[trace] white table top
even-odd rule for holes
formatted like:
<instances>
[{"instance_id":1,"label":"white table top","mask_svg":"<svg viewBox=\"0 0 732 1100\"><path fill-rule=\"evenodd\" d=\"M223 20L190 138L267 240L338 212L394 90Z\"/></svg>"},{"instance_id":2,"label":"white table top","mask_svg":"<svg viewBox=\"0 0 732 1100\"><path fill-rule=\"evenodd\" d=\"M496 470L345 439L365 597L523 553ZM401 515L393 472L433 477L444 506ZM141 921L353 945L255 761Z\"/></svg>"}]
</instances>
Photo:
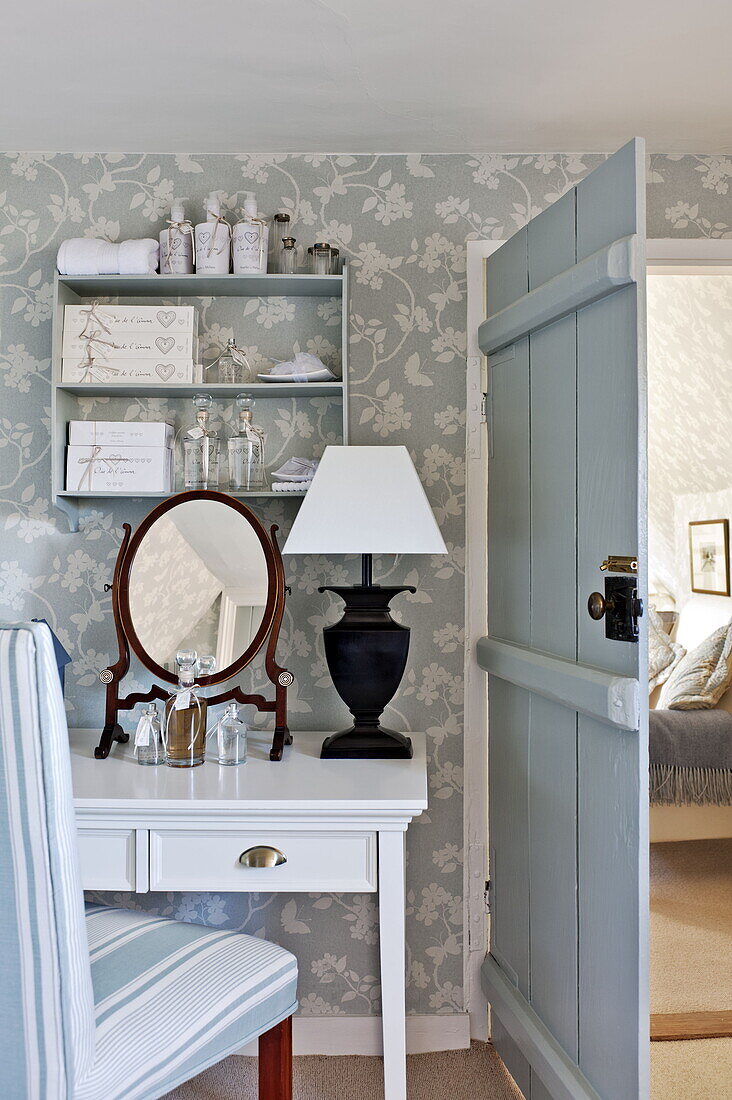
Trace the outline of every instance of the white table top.
<instances>
[{"instance_id":1,"label":"white table top","mask_svg":"<svg viewBox=\"0 0 732 1100\"><path fill-rule=\"evenodd\" d=\"M282 762L268 760L272 733L252 731L249 736L249 759L245 766L223 767L210 760L193 769L139 766L130 745L115 744L107 760L96 760L92 752L99 739L99 730L70 730L74 800L77 811L193 811L254 811L271 812L301 810L306 813L321 811L419 815L427 806L426 750L424 733L410 733L415 752L412 760L320 760L319 753L325 732L294 732L294 745L286 747Z\"/></svg>"}]
</instances>

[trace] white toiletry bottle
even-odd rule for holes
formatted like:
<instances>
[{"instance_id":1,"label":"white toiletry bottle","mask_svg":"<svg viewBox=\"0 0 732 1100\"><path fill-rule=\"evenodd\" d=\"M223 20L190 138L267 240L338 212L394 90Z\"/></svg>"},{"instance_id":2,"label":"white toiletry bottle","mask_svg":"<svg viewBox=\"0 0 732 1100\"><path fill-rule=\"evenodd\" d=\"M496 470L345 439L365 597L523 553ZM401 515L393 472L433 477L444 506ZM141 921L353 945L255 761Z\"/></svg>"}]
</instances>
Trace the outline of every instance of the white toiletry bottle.
<instances>
[{"instance_id":1,"label":"white toiletry bottle","mask_svg":"<svg viewBox=\"0 0 732 1100\"><path fill-rule=\"evenodd\" d=\"M235 274L265 274L267 269L268 245L269 230L266 221L258 215L256 198L253 192L245 192L244 217L233 228L232 248L233 256L233 269Z\"/></svg>"},{"instance_id":2,"label":"white toiletry bottle","mask_svg":"<svg viewBox=\"0 0 732 1100\"><path fill-rule=\"evenodd\" d=\"M194 254L193 241L194 229L190 221L186 218L183 200L175 199L171 205L170 215L166 227L159 233L160 253L160 274L189 274L194 272Z\"/></svg>"},{"instance_id":3,"label":"white toiletry bottle","mask_svg":"<svg viewBox=\"0 0 732 1100\"><path fill-rule=\"evenodd\" d=\"M211 191L206 202L207 221L198 224L195 228L196 274L228 274L230 270L231 242L231 228L221 214L221 204L218 191Z\"/></svg>"}]
</instances>

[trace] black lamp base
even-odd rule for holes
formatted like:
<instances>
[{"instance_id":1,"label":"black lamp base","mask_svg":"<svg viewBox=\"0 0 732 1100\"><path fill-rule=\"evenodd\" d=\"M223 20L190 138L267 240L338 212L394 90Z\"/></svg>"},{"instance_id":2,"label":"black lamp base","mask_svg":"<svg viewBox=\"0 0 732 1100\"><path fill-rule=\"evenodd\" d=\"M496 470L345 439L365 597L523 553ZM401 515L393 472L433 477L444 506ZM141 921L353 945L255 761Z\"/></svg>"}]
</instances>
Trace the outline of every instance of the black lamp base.
<instances>
[{"instance_id":1,"label":"black lamp base","mask_svg":"<svg viewBox=\"0 0 732 1100\"><path fill-rule=\"evenodd\" d=\"M384 587L372 584L371 555L364 555L361 586L320 588L320 591L333 591L345 601L343 619L324 630L324 645L326 660L336 690L351 712L354 721L351 727L328 737L322 745L321 759L410 759L413 754L411 740L403 734L381 727L380 716L395 694L405 671L410 637L409 629L393 620L389 610L390 600L403 591L416 591L411 587Z\"/></svg>"},{"instance_id":2,"label":"black lamp base","mask_svg":"<svg viewBox=\"0 0 732 1100\"><path fill-rule=\"evenodd\" d=\"M414 756L411 739L400 733L385 728L380 725L370 727L353 725L352 727L330 736L322 744L321 759L410 759Z\"/></svg>"}]
</instances>

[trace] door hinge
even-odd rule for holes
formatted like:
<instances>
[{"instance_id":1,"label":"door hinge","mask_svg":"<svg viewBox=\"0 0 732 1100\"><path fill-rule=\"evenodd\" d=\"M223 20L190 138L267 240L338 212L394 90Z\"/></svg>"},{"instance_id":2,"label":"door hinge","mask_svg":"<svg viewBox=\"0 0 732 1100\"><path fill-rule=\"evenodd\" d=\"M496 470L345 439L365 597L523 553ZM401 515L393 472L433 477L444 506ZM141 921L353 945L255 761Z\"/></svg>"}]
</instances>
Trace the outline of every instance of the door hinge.
<instances>
[{"instance_id":1,"label":"door hinge","mask_svg":"<svg viewBox=\"0 0 732 1100\"><path fill-rule=\"evenodd\" d=\"M488 915L491 911L491 881L487 880L485 884L484 897L485 907L485 911Z\"/></svg>"},{"instance_id":2,"label":"door hinge","mask_svg":"<svg viewBox=\"0 0 732 1100\"><path fill-rule=\"evenodd\" d=\"M481 418L486 424L488 421L488 402L489 396L487 392L483 392L482 396L481 405Z\"/></svg>"}]
</instances>

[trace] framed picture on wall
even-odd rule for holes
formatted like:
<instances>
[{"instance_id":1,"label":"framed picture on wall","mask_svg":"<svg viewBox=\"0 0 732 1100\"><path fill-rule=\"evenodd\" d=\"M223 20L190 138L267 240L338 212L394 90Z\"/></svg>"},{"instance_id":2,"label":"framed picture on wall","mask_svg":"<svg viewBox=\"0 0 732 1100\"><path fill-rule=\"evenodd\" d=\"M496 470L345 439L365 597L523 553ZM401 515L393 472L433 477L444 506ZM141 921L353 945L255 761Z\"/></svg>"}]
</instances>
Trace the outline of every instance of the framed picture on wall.
<instances>
[{"instance_id":1,"label":"framed picture on wall","mask_svg":"<svg viewBox=\"0 0 732 1100\"><path fill-rule=\"evenodd\" d=\"M726 596L730 596L729 525L729 519L694 521L689 523L691 586L692 592Z\"/></svg>"}]
</instances>

